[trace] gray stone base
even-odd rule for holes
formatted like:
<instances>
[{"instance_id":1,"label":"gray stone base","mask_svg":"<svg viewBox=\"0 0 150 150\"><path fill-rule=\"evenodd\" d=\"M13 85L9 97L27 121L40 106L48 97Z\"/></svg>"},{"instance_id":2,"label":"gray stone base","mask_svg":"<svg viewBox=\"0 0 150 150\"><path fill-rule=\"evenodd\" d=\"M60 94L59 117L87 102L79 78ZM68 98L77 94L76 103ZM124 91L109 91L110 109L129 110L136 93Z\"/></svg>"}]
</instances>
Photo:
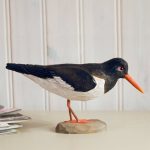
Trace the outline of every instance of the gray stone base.
<instances>
[{"instance_id":1,"label":"gray stone base","mask_svg":"<svg viewBox=\"0 0 150 150\"><path fill-rule=\"evenodd\" d=\"M85 123L77 123L65 122L61 122L57 124L55 131L58 133L73 134L82 134L93 133L101 131L104 129L106 129L106 125L107 127L106 123L100 120L96 119L90 119L89 122Z\"/></svg>"}]
</instances>

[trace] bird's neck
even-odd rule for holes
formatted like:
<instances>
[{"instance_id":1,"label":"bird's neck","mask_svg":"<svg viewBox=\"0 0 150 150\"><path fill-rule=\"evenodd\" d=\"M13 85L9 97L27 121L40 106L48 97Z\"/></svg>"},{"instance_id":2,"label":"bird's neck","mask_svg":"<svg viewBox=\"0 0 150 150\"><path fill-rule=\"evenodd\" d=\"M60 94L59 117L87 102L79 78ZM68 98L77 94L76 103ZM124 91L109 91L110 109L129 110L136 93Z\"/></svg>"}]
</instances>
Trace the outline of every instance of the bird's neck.
<instances>
[{"instance_id":1,"label":"bird's neck","mask_svg":"<svg viewBox=\"0 0 150 150\"><path fill-rule=\"evenodd\" d=\"M116 78L116 77L112 75L110 76L106 69L104 63L103 65L101 64L92 63L90 64L84 64L83 67L89 72L93 75L100 78L105 80L105 87L104 85L105 90L104 88L105 93L112 89L115 85L118 80L118 78Z\"/></svg>"}]
</instances>

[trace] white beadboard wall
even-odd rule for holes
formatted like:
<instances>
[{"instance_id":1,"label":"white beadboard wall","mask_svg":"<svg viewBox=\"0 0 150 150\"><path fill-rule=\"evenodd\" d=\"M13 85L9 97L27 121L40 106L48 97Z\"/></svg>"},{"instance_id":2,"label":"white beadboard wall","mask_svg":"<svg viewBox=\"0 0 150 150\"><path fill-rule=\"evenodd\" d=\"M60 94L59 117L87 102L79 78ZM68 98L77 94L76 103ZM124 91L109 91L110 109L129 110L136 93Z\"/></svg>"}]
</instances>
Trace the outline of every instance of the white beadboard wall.
<instances>
[{"instance_id":1,"label":"white beadboard wall","mask_svg":"<svg viewBox=\"0 0 150 150\"><path fill-rule=\"evenodd\" d=\"M125 81L119 81L113 90L95 100L86 102L72 102L73 108L76 110L94 110L107 111L111 110L120 111L135 111L150 110L150 58L149 60L150 52L150 1L148 0L0 0L0 104L9 107L17 107L26 110L41 110L45 111L66 110L66 100L42 89L34 83L20 74L14 73L5 69L5 65L7 62L36 64L43 64L76 63L98 62L102 62L114 57L123 57L129 62L129 71L144 89L145 93L144 96L138 92L129 84Z\"/></svg>"}]
</instances>

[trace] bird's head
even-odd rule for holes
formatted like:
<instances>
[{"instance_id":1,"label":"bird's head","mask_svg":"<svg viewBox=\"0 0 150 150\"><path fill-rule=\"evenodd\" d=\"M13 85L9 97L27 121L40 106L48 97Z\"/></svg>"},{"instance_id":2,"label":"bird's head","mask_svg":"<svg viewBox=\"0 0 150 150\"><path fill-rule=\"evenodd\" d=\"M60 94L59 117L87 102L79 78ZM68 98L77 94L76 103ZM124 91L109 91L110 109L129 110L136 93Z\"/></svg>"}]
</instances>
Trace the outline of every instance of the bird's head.
<instances>
[{"instance_id":1,"label":"bird's head","mask_svg":"<svg viewBox=\"0 0 150 150\"><path fill-rule=\"evenodd\" d=\"M133 79L128 73L128 64L124 59L120 58L114 58L112 59L107 61L103 63L103 66L105 71L105 75L108 77L110 77L117 80L117 79L122 78L126 79L128 81L138 90L143 93L145 92L142 89Z\"/></svg>"}]
</instances>

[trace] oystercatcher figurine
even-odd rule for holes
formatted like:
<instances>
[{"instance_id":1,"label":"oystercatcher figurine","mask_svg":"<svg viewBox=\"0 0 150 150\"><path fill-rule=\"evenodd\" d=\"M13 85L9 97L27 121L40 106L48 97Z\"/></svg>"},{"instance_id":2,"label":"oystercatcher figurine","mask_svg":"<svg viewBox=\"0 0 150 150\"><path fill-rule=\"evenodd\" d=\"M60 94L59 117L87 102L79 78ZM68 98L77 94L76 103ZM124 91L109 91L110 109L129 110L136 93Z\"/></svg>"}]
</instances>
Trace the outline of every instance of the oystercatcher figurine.
<instances>
[{"instance_id":1,"label":"oystercatcher figurine","mask_svg":"<svg viewBox=\"0 0 150 150\"><path fill-rule=\"evenodd\" d=\"M120 58L114 58L112 59L107 61L103 63L98 63L76 64L64 64L50 65L44 66L40 65L20 64L8 63L6 67L7 69L15 71L24 74L25 76L41 86L43 88L49 91L50 92L54 93L67 99L67 105L69 112L70 119L69 122L74 123L78 122L79 123L83 123L89 121L84 119L79 120L77 116L72 109L70 105L70 100L75 100L84 101L91 100L97 97L102 93L106 93L114 87L119 78L124 78L130 82L133 86L141 92L144 93L142 89L132 78L128 73L128 64L124 59Z\"/></svg>"}]
</instances>

